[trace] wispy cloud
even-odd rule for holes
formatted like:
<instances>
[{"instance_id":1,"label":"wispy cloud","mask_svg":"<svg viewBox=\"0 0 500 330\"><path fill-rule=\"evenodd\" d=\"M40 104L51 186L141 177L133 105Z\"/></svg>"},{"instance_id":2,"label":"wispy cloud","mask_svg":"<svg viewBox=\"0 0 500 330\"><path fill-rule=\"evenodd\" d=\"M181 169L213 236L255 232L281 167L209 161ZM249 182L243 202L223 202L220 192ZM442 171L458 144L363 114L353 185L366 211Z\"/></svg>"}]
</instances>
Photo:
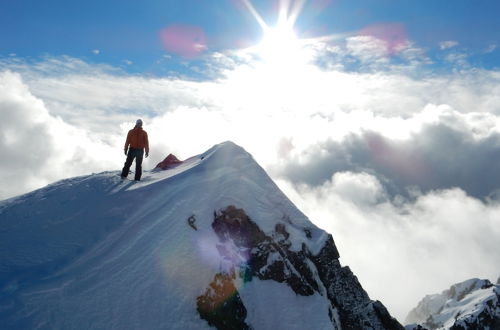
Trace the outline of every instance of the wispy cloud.
<instances>
[{"instance_id":1,"label":"wispy cloud","mask_svg":"<svg viewBox=\"0 0 500 330\"><path fill-rule=\"evenodd\" d=\"M445 58L446 60L447 61L455 65L459 68L465 68L469 66L468 60L468 55L465 53L459 53L456 52L448 54Z\"/></svg>"},{"instance_id":2,"label":"wispy cloud","mask_svg":"<svg viewBox=\"0 0 500 330\"><path fill-rule=\"evenodd\" d=\"M358 58L364 62L368 62L381 61L386 62L388 61L387 52L387 45L383 40L379 39L369 36L358 36L354 37L347 38L347 51L352 55Z\"/></svg>"},{"instance_id":3,"label":"wispy cloud","mask_svg":"<svg viewBox=\"0 0 500 330\"><path fill-rule=\"evenodd\" d=\"M499 47L495 44L492 44L488 46L484 52L484 53L488 54L493 52Z\"/></svg>"},{"instance_id":4,"label":"wispy cloud","mask_svg":"<svg viewBox=\"0 0 500 330\"><path fill-rule=\"evenodd\" d=\"M455 47L459 45L460 44L456 41L450 40L446 41L444 41L439 43L439 46L441 50L449 49Z\"/></svg>"}]
</instances>

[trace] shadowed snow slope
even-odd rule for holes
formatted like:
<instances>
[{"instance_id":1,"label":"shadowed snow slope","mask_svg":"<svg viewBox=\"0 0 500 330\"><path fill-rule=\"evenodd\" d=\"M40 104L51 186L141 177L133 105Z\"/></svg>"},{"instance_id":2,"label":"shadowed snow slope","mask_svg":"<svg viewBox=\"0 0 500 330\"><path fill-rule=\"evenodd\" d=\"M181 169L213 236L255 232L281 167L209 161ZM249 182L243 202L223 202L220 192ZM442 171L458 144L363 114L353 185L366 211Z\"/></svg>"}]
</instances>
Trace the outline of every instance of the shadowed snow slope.
<instances>
[{"instance_id":1,"label":"shadowed snow slope","mask_svg":"<svg viewBox=\"0 0 500 330\"><path fill-rule=\"evenodd\" d=\"M168 170L145 172L142 182L122 181L117 172L108 172L64 180L41 189L0 203L0 329L336 329L403 329L379 301L371 301L349 268L340 265L336 248L331 236L315 226L289 201L248 153L231 142L225 142Z\"/></svg>"}]
</instances>

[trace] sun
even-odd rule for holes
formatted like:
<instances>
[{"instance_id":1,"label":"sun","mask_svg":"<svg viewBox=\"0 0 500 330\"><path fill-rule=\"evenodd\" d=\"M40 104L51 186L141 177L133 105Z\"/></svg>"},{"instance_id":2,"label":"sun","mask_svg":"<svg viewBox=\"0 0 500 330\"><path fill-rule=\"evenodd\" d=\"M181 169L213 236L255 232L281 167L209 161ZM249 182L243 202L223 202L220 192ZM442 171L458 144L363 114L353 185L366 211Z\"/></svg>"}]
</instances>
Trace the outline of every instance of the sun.
<instances>
[{"instance_id":1,"label":"sun","mask_svg":"<svg viewBox=\"0 0 500 330\"><path fill-rule=\"evenodd\" d=\"M306 104L306 100L314 98L317 92L314 82L318 72L314 66L314 48L310 46L313 39L302 39L298 37L294 28L297 17L303 4L301 0L280 0L280 10L276 25L268 25L257 12L249 0L243 0L254 17L262 30L262 38L255 46L241 50L242 58L250 60L237 69L226 73L232 93L239 100L245 99L247 104L252 106L253 110L252 114L261 113L271 116L279 109L286 111L291 111Z\"/></svg>"},{"instance_id":2,"label":"sun","mask_svg":"<svg viewBox=\"0 0 500 330\"><path fill-rule=\"evenodd\" d=\"M264 32L262 40L256 47L256 51L263 61L275 64L287 62L291 59L298 59L301 49L300 43L292 27L285 23L283 24L279 24L273 27L266 27L263 32Z\"/></svg>"},{"instance_id":3,"label":"sun","mask_svg":"<svg viewBox=\"0 0 500 330\"><path fill-rule=\"evenodd\" d=\"M278 20L277 24L273 26L269 26L258 13L249 0L243 0L245 4L262 29L263 35L261 42L253 48L262 61L266 63L280 66L290 64L300 59L302 54L303 43L298 38L294 30L295 22L303 6L305 1L298 0L294 1L286 0L281 0L280 4Z\"/></svg>"}]
</instances>

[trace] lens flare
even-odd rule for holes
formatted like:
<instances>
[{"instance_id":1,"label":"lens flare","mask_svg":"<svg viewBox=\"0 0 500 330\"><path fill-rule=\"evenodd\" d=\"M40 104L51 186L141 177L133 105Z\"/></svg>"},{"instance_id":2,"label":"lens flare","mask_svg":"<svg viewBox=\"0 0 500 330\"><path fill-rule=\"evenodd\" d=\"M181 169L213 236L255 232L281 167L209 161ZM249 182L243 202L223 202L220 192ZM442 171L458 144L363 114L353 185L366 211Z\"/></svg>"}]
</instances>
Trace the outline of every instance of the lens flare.
<instances>
[{"instance_id":1,"label":"lens flare","mask_svg":"<svg viewBox=\"0 0 500 330\"><path fill-rule=\"evenodd\" d=\"M180 56L189 58L194 57L205 51L207 47L206 37L203 29L197 26L183 25L178 25L174 24L167 27L160 32L160 38L165 49L168 51Z\"/></svg>"},{"instance_id":2,"label":"lens flare","mask_svg":"<svg viewBox=\"0 0 500 330\"><path fill-rule=\"evenodd\" d=\"M409 43L406 30L404 25L400 23L381 23L377 24L371 25L361 30L359 34L363 36L368 36L373 37L384 42L386 49L386 55L391 56L400 52L407 47Z\"/></svg>"}]
</instances>

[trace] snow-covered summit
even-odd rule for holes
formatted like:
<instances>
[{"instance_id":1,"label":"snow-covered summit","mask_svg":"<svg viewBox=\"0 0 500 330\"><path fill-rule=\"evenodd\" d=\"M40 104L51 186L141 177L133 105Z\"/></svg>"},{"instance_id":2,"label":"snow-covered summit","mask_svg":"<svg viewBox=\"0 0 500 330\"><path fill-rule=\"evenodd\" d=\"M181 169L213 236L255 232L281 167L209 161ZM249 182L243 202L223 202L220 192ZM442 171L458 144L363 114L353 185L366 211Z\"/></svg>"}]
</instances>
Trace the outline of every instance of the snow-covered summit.
<instances>
[{"instance_id":1,"label":"snow-covered summit","mask_svg":"<svg viewBox=\"0 0 500 330\"><path fill-rule=\"evenodd\" d=\"M64 180L30 193L0 202L0 329L113 329L288 329L403 329L379 301L371 301L349 268L340 266L338 253L331 236L314 225L288 199L246 151L231 142L224 142L199 155L187 159L166 170L145 172L141 182L122 181L117 172L107 172Z\"/></svg>"},{"instance_id":2,"label":"snow-covered summit","mask_svg":"<svg viewBox=\"0 0 500 330\"><path fill-rule=\"evenodd\" d=\"M453 285L448 289L439 294L426 295L419 303L417 307L410 311L406 319L406 323L413 324L406 327L408 329L419 329L423 328L432 329L500 329L500 284L494 285L489 280L473 278ZM420 328L415 324L421 324Z\"/></svg>"}]
</instances>

